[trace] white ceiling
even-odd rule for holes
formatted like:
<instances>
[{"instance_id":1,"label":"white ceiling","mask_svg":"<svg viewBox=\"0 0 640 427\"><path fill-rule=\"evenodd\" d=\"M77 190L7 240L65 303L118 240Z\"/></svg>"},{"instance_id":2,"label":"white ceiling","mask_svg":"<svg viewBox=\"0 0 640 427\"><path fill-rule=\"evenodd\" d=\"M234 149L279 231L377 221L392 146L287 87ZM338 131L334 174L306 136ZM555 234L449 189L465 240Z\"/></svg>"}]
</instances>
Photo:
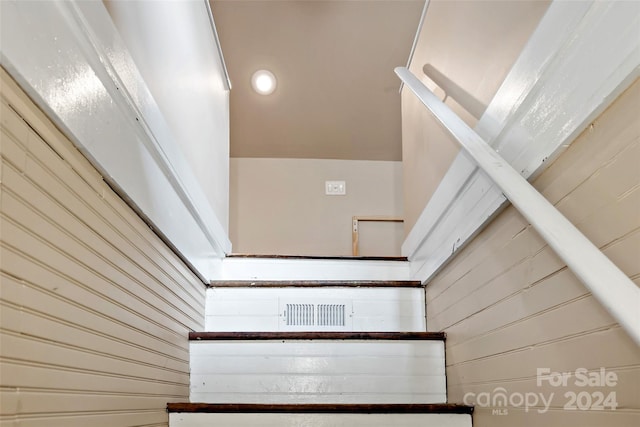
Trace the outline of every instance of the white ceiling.
<instances>
[{"instance_id":1,"label":"white ceiling","mask_svg":"<svg viewBox=\"0 0 640 427\"><path fill-rule=\"evenodd\" d=\"M393 72L394 67L406 64L423 6L424 0L315 0L263 1L211 0L212 8L233 88L231 92L231 157L315 158L367 160L401 160L401 137L399 81ZM257 69L268 69L276 75L279 85L273 94L264 97L253 92L250 85L251 76Z\"/></svg>"}]
</instances>

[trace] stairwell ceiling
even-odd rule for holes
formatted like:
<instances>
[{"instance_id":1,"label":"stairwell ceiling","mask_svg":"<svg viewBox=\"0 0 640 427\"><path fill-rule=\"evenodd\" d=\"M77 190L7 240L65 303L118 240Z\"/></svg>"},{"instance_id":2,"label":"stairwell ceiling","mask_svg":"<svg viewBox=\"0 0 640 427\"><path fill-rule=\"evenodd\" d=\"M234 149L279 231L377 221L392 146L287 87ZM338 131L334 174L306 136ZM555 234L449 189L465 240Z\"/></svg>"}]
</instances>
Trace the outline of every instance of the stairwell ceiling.
<instances>
[{"instance_id":1,"label":"stairwell ceiling","mask_svg":"<svg viewBox=\"0 0 640 427\"><path fill-rule=\"evenodd\" d=\"M309 158L360 160L401 160L401 135L399 82L392 69L406 63L417 28L424 0L302 0L278 1L212 0L211 4L233 88L230 95L231 157ZM258 69L267 69L275 74L278 84L276 91L268 96L256 94L251 87L251 76Z\"/></svg>"}]
</instances>

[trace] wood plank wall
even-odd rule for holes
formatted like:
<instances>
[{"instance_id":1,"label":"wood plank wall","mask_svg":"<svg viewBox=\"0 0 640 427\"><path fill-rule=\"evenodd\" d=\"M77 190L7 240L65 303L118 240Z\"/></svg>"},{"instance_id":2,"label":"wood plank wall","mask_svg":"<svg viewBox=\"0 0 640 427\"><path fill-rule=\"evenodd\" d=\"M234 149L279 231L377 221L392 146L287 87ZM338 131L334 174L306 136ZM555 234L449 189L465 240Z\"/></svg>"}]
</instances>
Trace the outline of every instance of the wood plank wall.
<instances>
[{"instance_id":1,"label":"wood plank wall","mask_svg":"<svg viewBox=\"0 0 640 427\"><path fill-rule=\"evenodd\" d=\"M272 404L321 403L345 404L358 403L446 403L446 385L443 341L433 340L282 340L271 340L223 341L191 341L192 388L191 401L196 402L223 403L249 403Z\"/></svg>"},{"instance_id":2,"label":"wood plank wall","mask_svg":"<svg viewBox=\"0 0 640 427\"><path fill-rule=\"evenodd\" d=\"M346 327L323 327L316 330L390 331L394 332L407 331L425 331L424 292L422 288L353 288L345 287L301 288L213 288L207 290L206 331L267 331L296 330L296 328L286 327L283 315L283 303L346 304ZM310 330L301 325L297 330Z\"/></svg>"},{"instance_id":3,"label":"wood plank wall","mask_svg":"<svg viewBox=\"0 0 640 427\"><path fill-rule=\"evenodd\" d=\"M188 331L204 329L205 287L124 202L109 188L91 165L24 94L5 71L1 69L1 121L2 127L1 211L0 378L0 426L63 427L168 426L168 418L165 409L167 401L189 401L189 368Z\"/></svg>"},{"instance_id":4,"label":"wood plank wall","mask_svg":"<svg viewBox=\"0 0 640 427\"><path fill-rule=\"evenodd\" d=\"M447 332L447 373L450 402L461 402L467 393L493 392L497 388L505 388L508 396L514 393L555 393L550 410L542 413L542 403L531 409L508 407L508 415L494 415L491 408L476 406L474 427L520 426L640 426L640 350L559 259L515 209L510 207L500 215L426 287L427 323L429 330ZM549 199L622 269L636 284L640 284L640 96L640 82L636 82L578 138L565 153L536 180L535 185ZM563 394L585 392L593 398L596 391L616 394L618 406L616 410L589 411L563 409L569 401ZM597 372L602 368L618 375L616 386L594 387L575 386L575 371L578 367ZM537 368L548 368L553 371L574 373L565 387L551 387L546 380L538 387L536 380Z\"/></svg>"}]
</instances>

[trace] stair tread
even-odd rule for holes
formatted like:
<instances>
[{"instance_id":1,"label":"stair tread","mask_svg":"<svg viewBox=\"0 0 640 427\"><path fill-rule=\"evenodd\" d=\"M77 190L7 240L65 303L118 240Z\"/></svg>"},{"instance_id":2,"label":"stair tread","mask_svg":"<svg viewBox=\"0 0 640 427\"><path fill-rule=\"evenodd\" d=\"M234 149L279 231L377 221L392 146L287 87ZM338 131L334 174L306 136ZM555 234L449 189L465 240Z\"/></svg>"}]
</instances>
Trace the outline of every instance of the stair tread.
<instances>
[{"instance_id":1,"label":"stair tread","mask_svg":"<svg viewBox=\"0 0 640 427\"><path fill-rule=\"evenodd\" d=\"M214 280L209 283L209 287L215 288L218 287L232 288L243 287L268 288L293 287L379 287L421 288L423 284L419 281L403 280L388 281L390 280L324 280Z\"/></svg>"},{"instance_id":2,"label":"stair tread","mask_svg":"<svg viewBox=\"0 0 640 427\"><path fill-rule=\"evenodd\" d=\"M437 413L460 414L472 414L475 407L466 405L448 403L428 404L246 404L188 403L167 403L167 412L210 413L379 413Z\"/></svg>"},{"instance_id":3,"label":"stair tread","mask_svg":"<svg viewBox=\"0 0 640 427\"><path fill-rule=\"evenodd\" d=\"M216 340L445 340L447 335L443 332L354 332L350 331L346 332L319 332L316 331L312 332L189 332L189 340L195 341Z\"/></svg>"},{"instance_id":4,"label":"stair tread","mask_svg":"<svg viewBox=\"0 0 640 427\"><path fill-rule=\"evenodd\" d=\"M398 256L331 256L309 255L284 255L262 254L228 254L226 258L242 258L275 259L301 259L334 260L347 260L378 261L408 261L408 257Z\"/></svg>"}]
</instances>

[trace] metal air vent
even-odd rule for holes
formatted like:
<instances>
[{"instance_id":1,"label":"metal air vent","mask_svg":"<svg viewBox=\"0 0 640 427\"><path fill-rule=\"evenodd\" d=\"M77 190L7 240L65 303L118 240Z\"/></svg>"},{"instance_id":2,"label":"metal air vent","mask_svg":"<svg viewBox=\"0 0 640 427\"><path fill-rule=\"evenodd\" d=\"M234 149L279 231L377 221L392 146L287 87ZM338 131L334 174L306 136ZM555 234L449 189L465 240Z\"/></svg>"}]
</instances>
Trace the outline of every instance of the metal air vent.
<instances>
[{"instance_id":1,"label":"metal air vent","mask_svg":"<svg viewBox=\"0 0 640 427\"><path fill-rule=\"evenodd\" d=\"M329 301L325 300L311 302L307 300L298 302L286 301L280 301L280 318L281 316L280 330L305 330L309 331L320 330L352 330L352 301L338 300Z\"/></svg>"},{"instance_id":2,"label":"metal air vent","mask_svg":"<svg viewBox=\"0 0 640 427\"><path fill-rule=\"evenodd\" d=\"M317 307L317 325L322 326L345 326L345 304L318 304Z\"/></svg>"},{"instance_id":3,"label":"metal air vent","mask_svg":"<svg viewBox=\"0 0 640 427\"><path fill-rule=\"evenodd\" d=\"M315 308L313 304L286 304L284 316L285 318L285 322L287 326L300 326L315 325Z\"/></svg>"}]
</instances>

